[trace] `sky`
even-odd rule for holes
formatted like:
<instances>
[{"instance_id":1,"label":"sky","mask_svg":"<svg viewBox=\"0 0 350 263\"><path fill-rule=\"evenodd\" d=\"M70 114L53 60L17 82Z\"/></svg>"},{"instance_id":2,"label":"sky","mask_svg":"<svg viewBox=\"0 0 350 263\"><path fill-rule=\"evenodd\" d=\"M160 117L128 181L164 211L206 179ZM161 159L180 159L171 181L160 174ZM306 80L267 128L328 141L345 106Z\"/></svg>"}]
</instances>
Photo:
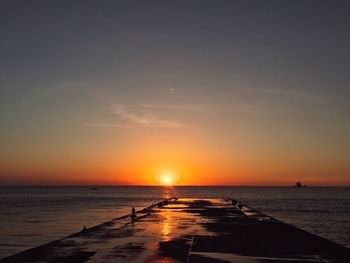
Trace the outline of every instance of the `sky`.
<instances>
[{"instance_id":1,"label":"sky","mask_svg":"<svg viewBox=\"0 0 350 263\"><path fill-rule=\"evenodd\" d=\"M0 185L160 185L163 176L169 175L174 185L293 185L297 180L309 185L350 186L350 50L350 1L213 1L35 1L1 0L0 8Z\"/></svg>"}]
</instances>

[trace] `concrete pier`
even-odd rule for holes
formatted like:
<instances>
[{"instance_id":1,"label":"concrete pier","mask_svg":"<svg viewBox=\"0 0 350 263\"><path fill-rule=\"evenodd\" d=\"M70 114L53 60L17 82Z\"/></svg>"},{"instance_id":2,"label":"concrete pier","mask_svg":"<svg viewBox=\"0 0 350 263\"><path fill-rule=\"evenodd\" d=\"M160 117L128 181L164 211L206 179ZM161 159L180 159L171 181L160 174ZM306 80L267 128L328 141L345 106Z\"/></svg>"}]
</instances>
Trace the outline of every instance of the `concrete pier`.
<instances>
[{"instance_id":1,"label":"concrete pier","mask_svg":"<svg viewBox=\"0 0 350 263\"><path fill-rule=\"evenodd\" d=\"M242 262L246 263L255 262L350 262L350 249L344 247L335 243L279 221L232 200L210 199L178 199L174 198L157 204L137 212L133 223L129 215L116 219L56 241L34 248L0 260L0 262L75 262L163 262L206 262Z\"/></svg>"}]
</instances>

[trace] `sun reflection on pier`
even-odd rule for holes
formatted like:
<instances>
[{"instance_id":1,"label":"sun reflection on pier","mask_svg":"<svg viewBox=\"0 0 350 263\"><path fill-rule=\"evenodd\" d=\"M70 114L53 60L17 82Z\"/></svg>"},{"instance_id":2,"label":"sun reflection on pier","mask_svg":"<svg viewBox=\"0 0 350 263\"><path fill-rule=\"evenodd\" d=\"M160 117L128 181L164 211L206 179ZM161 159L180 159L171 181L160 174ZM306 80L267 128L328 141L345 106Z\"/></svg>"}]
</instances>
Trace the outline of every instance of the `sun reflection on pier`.
<instances>
[{"instance_id":1,"label":"sun reflection on pier","mask_svg":"<svg viewBox=\"0 0 350 263\"><path fill-rule=\"evenodd\" d=\"M162 237L164 241L168 241L171 240L171 235L173 230L172 225L172 218L169 212L165 212L165 214L162 221L161 229Z\"/></svg>"}]
</instances>

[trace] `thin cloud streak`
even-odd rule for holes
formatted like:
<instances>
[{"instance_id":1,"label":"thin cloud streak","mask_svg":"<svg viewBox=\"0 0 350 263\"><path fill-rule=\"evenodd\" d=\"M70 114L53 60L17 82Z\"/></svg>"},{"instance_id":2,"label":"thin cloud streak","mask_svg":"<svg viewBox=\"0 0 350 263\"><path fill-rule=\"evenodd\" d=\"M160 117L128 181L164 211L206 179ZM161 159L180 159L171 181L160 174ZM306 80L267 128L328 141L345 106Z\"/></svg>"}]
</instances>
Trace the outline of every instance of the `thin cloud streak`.
<instances>
[{"instance_id":1,"label":"thin cloud streak","mask_svg":"<svg viewBox=\"0 0 350 263\"><path fill-rule=\"evenodd\" d=\"M15 134L15 132L7 130L0 130L0 134L7 136L11 136Z\"/></svg>"},{"instance_id":2,"label":"thin cloud streak","mask_svg":"<svg viewBox=\"0 0 350 263\"><path fill-rule=\"evenodd\" d=\"M144 114L140 114L134 113L125 109L125 106L120 104L115 106L114 114L118 115L121 119L127 122L130 122L131 125L136 125L144 127L179 127L183 126L181 123L169 120L156 116L152 113Z\"/></svg>"},{"instance_id":3,"label":"thin cloud streak","mask_svg":"<svg viewBox=\"0 0 350 263\"><path fill-rule=\"evenodd\" d=\"M84 123L85 126L94 127L120 128L148 128L146 127L153 128L176 128L183 127L184 124L176 121L165 119L167 118L160 117L151 112L152 113L139 113L140 109L139 110L140 106L138 107L139 111L134 111L128 110L123 104L118 104L113 107L113 114L117 115L120 120L120 123L102 122L88 122ZM147 106L141 104L141 110ZM162 109L161 107L157 107L157 109ZM155 105L147 105L152 107Z\"/></svg>"},{"instance_id":4,"label":"thin cloud streak","mask_svg":"<svg viewBox=\"0 0 350 263\"><path fill-rule=\"evenodd\" d=\"M177 123L176 122L170 123L172 122L159 124L145 125L136 125L122 124L103 122L100 123L96 122L97 123L91 122L84 122L83 125L88 127L101 128L178 128L184 126L183 124Z\"/></svg>"},{"instance_id":5,"label":"thin cloud streak","mask_svg":"<svg viewBox=\"0 0 350 263\"><path fill-rule=\"evenodd\" d=\"M178 110L195 111L202 111L203 107L196 105L186 105L188 104L180 105L167 105L149 104L141 104L142 107L150 109L163 109Z\"/></svg>"},{"instance_id":6,"label":"thin cloud streak","mask_svg":"<svg viewBox=\"0 0 350 263\"><path fill-rule=\"evenodd\" d=\"M318 99L320 100L325 98L321 95L312 93L307 91L297 90L285 89L265 88L251 88L253 87L247 89L262 93L278 95L284 96L288 96L301 97L309 99Z\"/></svg>"},{"instance_id":7,"label":"thin cloud streak","mask_svg":"<svg viewBox=\"0 0 350 263\"><path fill-rule=\"evenodd\" d=\"M167 123L156 124L144 125L130 125L126 124L106 123L96 123L86 122L82 124L84 125L84 126L100 128L177 128L185 126L182 124L174 122L172 124L171 122Z\"/></svg>"}]
</instances>

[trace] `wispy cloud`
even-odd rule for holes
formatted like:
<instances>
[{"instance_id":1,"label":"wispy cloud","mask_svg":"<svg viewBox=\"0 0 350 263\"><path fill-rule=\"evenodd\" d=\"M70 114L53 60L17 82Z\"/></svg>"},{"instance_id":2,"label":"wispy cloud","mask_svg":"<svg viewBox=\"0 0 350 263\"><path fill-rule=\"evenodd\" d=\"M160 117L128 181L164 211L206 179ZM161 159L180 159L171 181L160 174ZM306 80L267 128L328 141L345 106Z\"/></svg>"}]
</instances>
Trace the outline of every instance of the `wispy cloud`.
<instances>
[{"instance_id":1,"label":"wispy cloud","mask_svg":"<svg viewBox=\"0 0 350 263\"><path fill-rule=\"evenodd\" d=\"M0 130L0 134L7 136L11 136L15 134L13 131L5 130Z\"/></svg>"},{"instance_id":2,"label":"wispy cloud","mask_svg":"<svg viewBox=\"0 0 350 263\"><path fill-rule=\"evenodd\" d=\"M252 87L247 89L254 91L271 95L277 95L286 96L290 98L291 96L296 97L302 97L306 99L324 99L324 97L318 94L313 93L308 91L300 90L285 89L269 88L254 88Z\"/></svg>"},{"instance_id":3,"label":"wispy cloud","mask_svg":"<svg viewBox=\"0 0 350 263\"><path fill-rule=\"evenodd\" d=\"M142 107L148 109L162 109L167 110L165 109L173 110L177 110L194 111L202 111L203 109L203 107L198 105L178 104L180 105L168 105L150 104L141 104Z\"/></svg>"},{"instance_id":4,"label":"wispy cloud","mask_svg":"<svg viewBox=\"0 0 350 263\"><path fill-rule=\"evenodd\" d=\"M123 124L104 122L106 123L100 122L102 123L94 122L85 122L84 125L90 127L99 127L104 128L102 127L109 128L140 128L144 127L155 128L176 128L184 126L183 124L175 122L159 122L151 124L146 124L148 125L142 124L143 125L137 124Z\"/></svg>"},{"instance_id":5,"label":"wispy cloud","mask_svg":"<svg viewBox=\"0 0 350 263\"><path fill-rule=\"evenodd\" d=\"M182 123L170 120L157 116L153 113L142 114L140 113L130 112L132 111L125 109L127 108L123 105L119 104L114 107L114 114L118 115L120 119L127 123L126 125L128 126L133 125L131 126L150 127L180 127L184 125Z\"/></svg>"},{"instance_id":6,"label":"wispy cloud","mask_svg":"<svg viewBox=\"0 0 350 263\"><path fill-rule=\"evenodd\" d=\"M184 105L165 105L143 104L131 107L131 106L128 107L122 104L117 104L112 107L112 113L118 116L118 120L113 122L85 122L84 125L91 127L108 127L112 128L116 127L135 128L141 127L158 128L177 128L185 126L185 124L181 122L165 117L161 115L162 110L168 109L171 110L185 109L190 110L195 110L194 108L192 109L188 106Z\"/></svg>"}]
</instances>

